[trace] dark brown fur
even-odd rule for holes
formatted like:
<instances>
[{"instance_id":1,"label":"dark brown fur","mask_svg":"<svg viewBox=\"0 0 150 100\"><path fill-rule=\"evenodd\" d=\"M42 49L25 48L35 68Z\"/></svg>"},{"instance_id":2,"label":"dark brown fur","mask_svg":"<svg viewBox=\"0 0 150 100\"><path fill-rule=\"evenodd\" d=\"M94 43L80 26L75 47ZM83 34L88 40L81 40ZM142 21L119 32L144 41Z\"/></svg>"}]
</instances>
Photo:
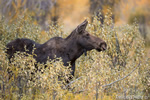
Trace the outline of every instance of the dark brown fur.
<instances>
[{"instance_id":1,"label":"dark brown fur","mask_svg":"<svg viewBox=\"0 0 150 100\"><path fill-rule=\"evenodd\" d=\"M33 48L37 48L34 51L34 52L37 56L33 57L35 58L37 62L44 63L46 63L47 59L47 58L54 59L55 55L57 57L61 57L63 60L65 66L69 65L68 64L68 62L70 62L72 66L72 75L74 75L75 69L75 63L76 59L80 57L85 51L89 51L93 49L95 49L98 51L102 51L106 50L107 45L106 44L103 40L97 37L91 35L85 30L88 23L88 22L86 19L84 22L77 26L78 27L74 30L72 32L68 37L64 39L60 37L56 37L52 38L45 43L43 44L39 44L29 39L21 38L22 39L17 39L7 44L7 54L9 55L9 59L11 59L16 51L18 51L25 52L24 46L25 47L26 45L26 49L30 50L29 51L25 51L31 55Z\"/></svg>"}]
</instances>

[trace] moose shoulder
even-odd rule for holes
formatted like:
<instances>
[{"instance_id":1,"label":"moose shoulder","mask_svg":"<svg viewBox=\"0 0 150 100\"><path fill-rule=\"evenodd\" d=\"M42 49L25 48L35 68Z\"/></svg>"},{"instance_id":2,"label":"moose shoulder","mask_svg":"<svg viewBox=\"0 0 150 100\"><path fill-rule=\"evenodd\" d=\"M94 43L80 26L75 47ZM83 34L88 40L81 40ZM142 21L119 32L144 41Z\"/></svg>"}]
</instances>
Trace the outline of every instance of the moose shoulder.
<instances>
[{"instance_id":1,"label":"moose shoulder","mask_svg":"<svg viewBox=\"0 0 150 100\"><path fill-rule=\"evenodd\" d=\"M34 51L34 53L38 56L34 56L37 62L43 63L47 63L46 62L48 58L53 59L54 59L55 55L57 57L61 57L63 60L65 66L67 66L69 61L70 63L71 61L72 69L72 73L70 74L74 75L75 69L75 63L76 59L80 57L85 51L89 51L93 49L95 49L100 52L106 50L107 46L105 41L97 37L93 36L90 34L85 30L88 23L88 21L86 20L79 25L78 25L76 29L74 29L68 37L64 39L60 37L56 37L52 38L43 44L39 44L29 39L21 38L20 40L19 38L15 40L12 41L6 45L7 49L7 54L9 55L9 59L11 59L16 51L26 52L30 54L32 53L33 48L37 48ZM28 50L27 52L25 49L25 45Z\"/></svg>"}]
</instances>

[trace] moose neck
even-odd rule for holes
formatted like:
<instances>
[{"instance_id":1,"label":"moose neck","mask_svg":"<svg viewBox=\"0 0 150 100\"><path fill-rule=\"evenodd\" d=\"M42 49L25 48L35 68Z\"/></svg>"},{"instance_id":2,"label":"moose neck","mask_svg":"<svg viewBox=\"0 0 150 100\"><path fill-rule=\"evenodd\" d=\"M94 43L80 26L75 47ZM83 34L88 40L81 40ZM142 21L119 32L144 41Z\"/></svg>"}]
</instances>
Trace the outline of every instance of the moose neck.
<instances>
[{"instance_id":1,"label":"moose neck","mask_svg":"<svg viewBox=\"0 0 150 100\"><path fill-rule=\"evenodd\" d=\"M78 38L75 32L75 29L65 40L67 48L68 47L66 51L67 51L67 54L69 58L72 63L76 61L75 60L81 56L84 52L85 51L84 48L82 48L79 44L78 46L77 40L78 42Z\"/></svg>"}]
</instances>

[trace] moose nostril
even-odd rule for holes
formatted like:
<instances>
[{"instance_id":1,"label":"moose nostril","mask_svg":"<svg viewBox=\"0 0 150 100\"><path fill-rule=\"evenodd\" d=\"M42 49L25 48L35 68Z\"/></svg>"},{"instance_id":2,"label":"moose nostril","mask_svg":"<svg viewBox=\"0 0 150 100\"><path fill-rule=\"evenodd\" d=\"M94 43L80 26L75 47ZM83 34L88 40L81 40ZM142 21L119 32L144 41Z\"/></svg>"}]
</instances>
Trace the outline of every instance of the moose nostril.
<instances>
[{"instance_id":1,"label":"moose nostril","mask_svg":"<svg viewBox=\"0 0 150 100\"><path fill-rule=\"evenodd\" d=\"M99 45L102 50L106 50L107 49L107 45L104 41L103 43L99 43L101 44Z\"/></svg>"}]
</instances>

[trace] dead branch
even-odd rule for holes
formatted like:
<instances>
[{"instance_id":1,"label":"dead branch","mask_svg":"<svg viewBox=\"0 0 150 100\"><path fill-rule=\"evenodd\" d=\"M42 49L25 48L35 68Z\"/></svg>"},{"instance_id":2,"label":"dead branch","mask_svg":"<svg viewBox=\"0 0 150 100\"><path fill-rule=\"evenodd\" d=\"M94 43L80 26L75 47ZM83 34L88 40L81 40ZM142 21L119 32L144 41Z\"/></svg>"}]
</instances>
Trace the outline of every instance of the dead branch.
<instances>
[{"instance_id":1,"label":"dead branch","mask_svg":"<svg viewBox=\"0 0 150 100\"><path fill-rule=\"evenodd\" d=\"M108 84L100 86L103 87L110 86L111 85L124 79L130 75L132 74L130 73L132 73L140 66L140 62L132 71L122 78Z\"/></svg>"},{"instance_id":2,"label":"dead branch","mask_svg":"<svg viewBox=\"0 0 150 100\"><path fill-rule=\"evenodd\" d=\"M66 89L73 83L78 80L82 78L82 77L83 76L79 77L76 79L72 81L65 86L65 90Z\"/></svg>"}]
</instances>

